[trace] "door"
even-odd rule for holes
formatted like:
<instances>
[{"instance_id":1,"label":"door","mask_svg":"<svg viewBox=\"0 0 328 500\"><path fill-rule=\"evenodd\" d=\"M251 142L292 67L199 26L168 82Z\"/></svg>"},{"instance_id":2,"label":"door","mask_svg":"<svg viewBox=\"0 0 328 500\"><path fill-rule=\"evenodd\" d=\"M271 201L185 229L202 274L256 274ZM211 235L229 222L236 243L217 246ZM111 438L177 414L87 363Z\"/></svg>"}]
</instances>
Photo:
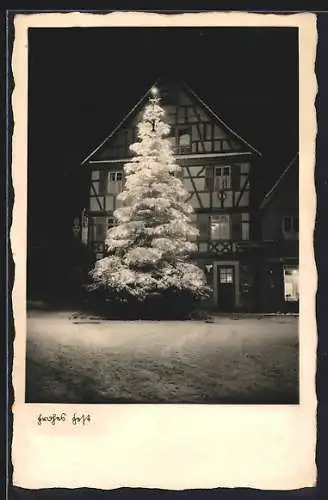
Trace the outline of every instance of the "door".
<instances>
[{"instance_id":1,"label":"door","mask_svg":"<svg viewBox=\"0 0 328 500\"><path fill-rule=\"evenodd\" d=\"M284 302L284 282L283 267L281 263L273 262L266 264L263 268L263 273L261 288L261 297L262 307L265 312L278 312L283 310Z\"/></svg>"},{"instance_id":2,"label":"door","mask_svg":"<svg viewBox=\"0 0 328 500\"><path fill-rule=\"evenodd\" d=\"M219 310L228 312L235 309L235 267L232 265L217 265L217 306Z\"/></svg>"}]
</instances>

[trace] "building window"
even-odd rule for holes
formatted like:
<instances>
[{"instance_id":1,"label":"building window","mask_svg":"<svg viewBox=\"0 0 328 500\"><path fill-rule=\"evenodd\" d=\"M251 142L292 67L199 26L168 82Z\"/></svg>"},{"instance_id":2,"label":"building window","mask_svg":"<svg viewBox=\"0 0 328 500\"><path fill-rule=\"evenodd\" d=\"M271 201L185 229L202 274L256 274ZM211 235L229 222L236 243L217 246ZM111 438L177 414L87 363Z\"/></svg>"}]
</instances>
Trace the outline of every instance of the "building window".
<instances>
[{"instance_id":1,"label":"building window","mask_svg":"<svg viewBox=\"0 0 328 500\"><path fill-rule=\"evenodd\" d=\"M284 266L284 296L286 302L295 302L299 301L299 271L298 267L294 266Z\"/></svg>"},{"instance_id":2,"label":"building window","mask_svg":"<svg viewBox=\"0 0 328 500\"><path fill-rule=\"evenodd\" d=\"M209 191L213 191L213 168L211 167L205 167L205 190Z\"/></svg>"},{"instance_id":3,"label":"building window","mask_svg":"<svg viewBox=\"0 0 328 500\"><path fill-rule=\"evenodd\" d=\"M111 229L115 224L115 220L114 216L109 216L107 219L107 230Z\"/></svg>"},{"instance_id":4,"label":"building window","mask_svg":"<svg viewBox=\"0 0 328 500\"><path fill-rule=\"evenodd\" d=\"M226 240L230 239L230 220L229 215L216 215L210 217L211 238L213 241L222 240Z\"/></svg>"},{"instance_id":5,"label":"building window","mask_svg":"<svg viewBox=\"0 0 328 500\"><path fill-rule=\"evenodd\" d=\"M178 151L180 154L187 153L191 151L191 128L189 127L187 128L181 128L177 130L177 137Z\"/></svg>"},{"instance_id":6,"label":"building window","mask_svg":"<svg viewBox=\"0 0 328 500\"><path fill-rule=\"evenodd\" d=\"M292 228L292 217L290 216L284 216L283 219L283 231L286 232L291 232Z\"/></svg>"},{"instance_id":7,"label":"building window","mask_svg":"<svg viewBox=\"0 0 328 500\"><path fill-rule=\"evenodd\" d=\"M242 240L249 240L250 238L250 222L249 213L242 213L241 217L242 231Z\"/></svg>"},{"instance_id":8,"label":"building window","mask_svg":"<svg viewBox=\"0 0 328 500\"><path fill-rule=\"evenodd\" d=\"M96 260L99 260L103 258L104 256L104 244L102 243L94 243L93 246L93 248L95 255Z\"/></svg>"},{"instance_id":9,"label":"building window","mask_svg":"<svg viewBox=\"0 0 328 500\"><path fill-rule=\"evenodd\" d=\"M231 171L230 166L223 166L221 167L215 167L215 181L216 189L218 190L229 189L231 186Z\"/></svg>"},{"instance_id":10,"label":"building window","mask_svg":"<svg viewBox=\"0 0 328 500\"><path fill-rule=\"evenodd\" d=\"M89 240L91 243L94 242L103 242L105 238L105 219L102 217L91 217L89 221Z\"/></svg>"},{"instance_id":11,"label":"building window","mask_svg":"<svg viewBox=\"0 0 328 500\"><path fill-rule=\"evenodd\" d=\"M224 267L220 268L219 279L220 279L220 283L233 283L233 268L222 268Z\"/></svg>"},{"instance_id":12,"label":"building window","mask_svg":"<svg viewBox=\"0 0 328 500\"><path fill-rule=\"evenodd\" d=\"M122 191L123 183L123 175L122 171L110 171L108 175L108 193L110 193L114 194L119 192Z\"/></svg>"},{"instance_id":13,"label":"building window","mask_svg":"<svg viewBox=\"0 0 328 500\"><path fill-rule=\"evenodd\" d=\"M172 172L170 172L170 176L171 175L181 180L183 180L184 176L184 171L183 167L180 167L179 169Z\"/></svg>"},{"instance_id":14,"label":"building window","mask_svg":"<svg viewBox=\"0 0 328 500\"><path fill-rule=\"evenodd\" d=\"M286 233L294 233L294 232L298 233L299 229L299 218L296 216L283 216L282 223L283 232Z\"/></svg>"},{"instance_id":15,"label":"building window","mask_svg":"<svg viewBox=\"0 0 328 500\"><path fill-rule=\"evenodd\" d=\"M95 170L93 171L92 171L91 175L91 179L94 180L99 180L100 178L100 174L99 170Z\"/></svg>"}]
</instances>

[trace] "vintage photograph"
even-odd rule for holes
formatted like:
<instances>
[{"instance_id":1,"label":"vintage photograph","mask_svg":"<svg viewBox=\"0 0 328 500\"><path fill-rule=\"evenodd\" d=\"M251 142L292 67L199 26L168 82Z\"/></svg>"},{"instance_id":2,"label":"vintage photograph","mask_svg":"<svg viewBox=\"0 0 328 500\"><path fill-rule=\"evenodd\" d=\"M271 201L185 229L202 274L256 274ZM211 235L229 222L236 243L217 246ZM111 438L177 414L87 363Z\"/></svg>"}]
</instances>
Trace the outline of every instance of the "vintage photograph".
<instances>
[{"instance_id":1,"label":"vintage photograph","mask_svg":"<svg viewBox=\"0 0 328 500\"><path fill-rule=\"evenodd\" d=\"M249 27L186 27L30 28L28 35L28 166L26 402L64 404L168 404L299 405L299 86L298 29L294 27Z\"/></svg>"}]
</instances>

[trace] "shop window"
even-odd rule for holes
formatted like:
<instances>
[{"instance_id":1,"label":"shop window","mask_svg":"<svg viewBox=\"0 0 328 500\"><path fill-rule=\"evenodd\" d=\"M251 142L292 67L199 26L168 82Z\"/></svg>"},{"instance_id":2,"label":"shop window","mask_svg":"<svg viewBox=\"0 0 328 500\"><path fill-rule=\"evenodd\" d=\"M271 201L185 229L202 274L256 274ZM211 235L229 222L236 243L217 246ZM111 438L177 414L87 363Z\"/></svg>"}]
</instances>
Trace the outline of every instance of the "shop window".
<instances>
[{"instance_id":1,"label":"shop window","mask_svg":"<svg viewBox=\"0 0 328 500\"><path fill-rule=\"evenodd\" d=\"M299 271L298 267L294 266L284 266L284 296L286 302L295 302L299 301Z\"/></svg>"}]
</instances>

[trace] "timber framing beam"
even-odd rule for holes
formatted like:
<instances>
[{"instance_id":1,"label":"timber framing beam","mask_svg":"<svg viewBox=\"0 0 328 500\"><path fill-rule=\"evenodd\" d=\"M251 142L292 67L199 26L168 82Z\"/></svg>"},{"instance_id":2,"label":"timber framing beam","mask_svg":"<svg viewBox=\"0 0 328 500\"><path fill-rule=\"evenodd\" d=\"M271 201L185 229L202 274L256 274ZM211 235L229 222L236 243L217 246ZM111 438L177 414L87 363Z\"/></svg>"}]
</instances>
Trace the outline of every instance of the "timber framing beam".
<instances>
[{"instance_id":1,"label":"timber framing beam","mask_svg":"<svg viewBox=\"0 0 328 500\"><path fill-rule=\"evenodd\" d=\"M242 152L211 153L197 154L187 154L175 155L176 161L181 165L197 165L201 166L203 164L207 165L217 163L222 163L235 160L240 161L244 158L248 160L252 155L252 153L246 151ZM97 169L106 168L110 165L116 165L118 166L131 161L132 157L131 158L111 159L103 160L99 160L89 161L86 165L90 167L96 167Z\"/></svg>"}]
</instances>

